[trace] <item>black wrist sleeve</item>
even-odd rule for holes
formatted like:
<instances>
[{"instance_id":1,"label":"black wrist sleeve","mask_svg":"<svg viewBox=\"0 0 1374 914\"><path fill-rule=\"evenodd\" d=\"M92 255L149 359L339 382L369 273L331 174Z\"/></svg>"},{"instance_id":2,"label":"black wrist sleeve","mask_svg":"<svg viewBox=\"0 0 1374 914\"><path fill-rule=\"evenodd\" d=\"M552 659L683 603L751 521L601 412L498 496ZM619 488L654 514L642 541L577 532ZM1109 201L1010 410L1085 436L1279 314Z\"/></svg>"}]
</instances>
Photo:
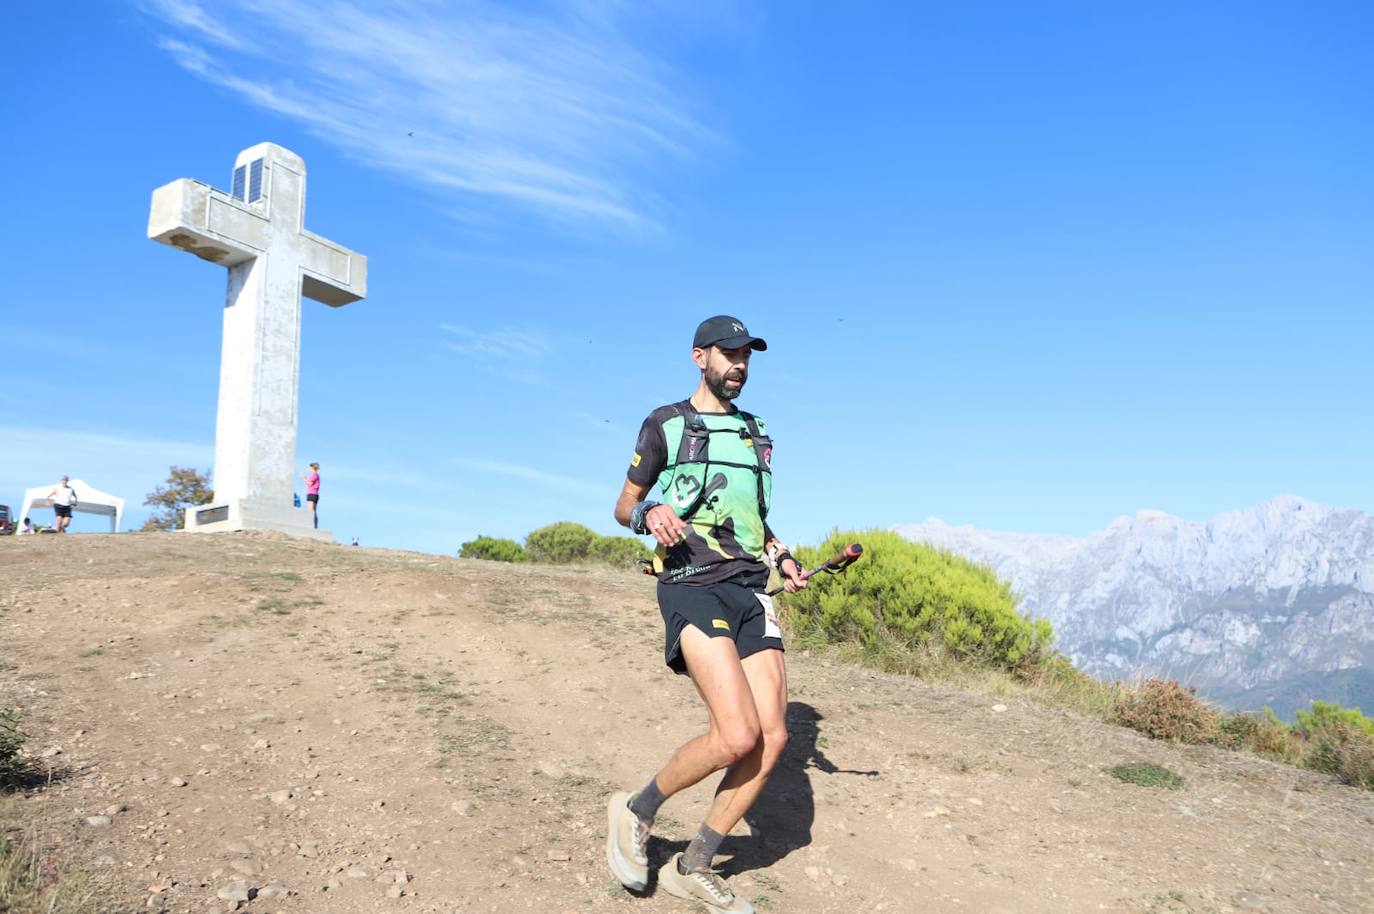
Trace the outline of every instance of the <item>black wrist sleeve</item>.
<instances>
[{"instance_id":1,"label":"black wrist sleeve","mask_svg":"<svg viewBox=\"0 0 1374 914\"><path fill-rule=\"evenodd\" d=\"M661 503L650 501L644 501L639 503L632 509L630 517L630 527L633 533L644 535L650 533L645 524L645 520L647 512Z\"/></svg>"}]
</instances>

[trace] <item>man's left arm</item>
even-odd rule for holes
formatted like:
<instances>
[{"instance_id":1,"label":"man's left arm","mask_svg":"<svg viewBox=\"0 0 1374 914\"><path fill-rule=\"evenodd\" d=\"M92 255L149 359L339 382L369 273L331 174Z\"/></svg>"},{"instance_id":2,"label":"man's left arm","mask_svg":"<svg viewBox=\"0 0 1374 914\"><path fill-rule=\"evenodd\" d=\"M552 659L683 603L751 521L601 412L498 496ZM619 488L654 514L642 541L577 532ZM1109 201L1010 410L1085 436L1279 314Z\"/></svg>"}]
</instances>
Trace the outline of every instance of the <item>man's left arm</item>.
<instances>
[{"instance_id":1,"label":"man's left arm","mask_svg":"<svg viewBox=\"0 0 1374 914\"><path fill-rule=\"evenodd\" d=\"M791 553L789 547L777 538L765 520L764 526L765 538L765 553L782 576L785 590L790 593L807 587L809 581L802 577L802 566Z\"/></svg>"}]
</instances>

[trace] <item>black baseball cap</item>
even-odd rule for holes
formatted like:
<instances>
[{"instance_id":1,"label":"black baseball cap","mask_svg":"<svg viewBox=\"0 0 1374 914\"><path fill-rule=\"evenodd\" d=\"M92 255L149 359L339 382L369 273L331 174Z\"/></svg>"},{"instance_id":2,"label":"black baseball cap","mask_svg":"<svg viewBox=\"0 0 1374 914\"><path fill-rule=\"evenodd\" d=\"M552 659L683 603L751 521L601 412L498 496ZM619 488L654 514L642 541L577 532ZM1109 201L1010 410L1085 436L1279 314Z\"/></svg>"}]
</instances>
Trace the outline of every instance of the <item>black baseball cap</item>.
<instances>
[{"instance_id":1,"label":"black baseball cap","mask_svg":"<svg viewBox=\"0 0 1374 914\"><path fill-rule=\"evenodd\" d=\"M768 348L765 340L750 335L743 322L736 318L724 315L719 315L707 319L699 325L694 336L693 347L704 349L714 345L726 349L738 349L747 346L756 351L763 351Z\"/></svg>"}]
</instances>

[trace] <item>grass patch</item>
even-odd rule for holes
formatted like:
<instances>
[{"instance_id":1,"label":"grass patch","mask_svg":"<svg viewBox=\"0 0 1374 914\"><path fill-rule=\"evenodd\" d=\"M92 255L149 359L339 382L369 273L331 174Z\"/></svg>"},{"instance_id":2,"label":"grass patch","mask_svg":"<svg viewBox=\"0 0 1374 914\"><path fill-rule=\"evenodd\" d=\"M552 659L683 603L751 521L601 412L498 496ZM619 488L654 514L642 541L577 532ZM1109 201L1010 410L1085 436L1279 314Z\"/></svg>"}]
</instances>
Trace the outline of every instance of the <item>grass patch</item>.
<instances>
[{"instance_id":1,"label":"grass patch","mask_svg":"<svg viewBox=\"0 0 1374 914\"><path fill-rule=\"evenodd\" d=\"M85 874L65 872L56 859L45 851L31 834L11 833L0 836L0 911L15 914L116 914L108 902L108 893Z\"/></svg>"},{"instance_id":2,"label":"grass patch","mask_svg":"<svg viewBox=\"0 0 1374 914\"><path fill-rule=\"evenodd\" d=\"M278 615L290 614L290 610L286 605L284 601L278 598L271 598L269 599L260 599L256 605L256 609L260 611L269 612Z\"/></svg>"},{"instance_id":3,"label":"grass patch","mask_svg":"<svg viewBox=\"0 0 1374 914\"><path fill-rule=\"evenodd\" d=\"M305 579L299 574L291 571L264 572L256 571L243 573L242 577L247 580L273 580L291 583L299 583Z\"/></svg>"},{"instance_id":4,"label":"grass patch","mask_svg":"<svg viewBox=\"0 0 1374 914\"><path fill-rule=\"evenodd\" d=\"M0 658L0 672L8 672L17 669L17 664Z\"/></svg>"},{"instance_id":5,"label":"grass patch","mask_svg":"<svg viewBox=\"0 0 1374 914\"><path fill-rule=\"evenodd\" d=\"M1184 778L1163 766L1147 762L1132 762L1105 768L1105 772L1124 782L1142 786L1169 789L1181 789L1185 783Z\"/></svg>"}]
</instances>

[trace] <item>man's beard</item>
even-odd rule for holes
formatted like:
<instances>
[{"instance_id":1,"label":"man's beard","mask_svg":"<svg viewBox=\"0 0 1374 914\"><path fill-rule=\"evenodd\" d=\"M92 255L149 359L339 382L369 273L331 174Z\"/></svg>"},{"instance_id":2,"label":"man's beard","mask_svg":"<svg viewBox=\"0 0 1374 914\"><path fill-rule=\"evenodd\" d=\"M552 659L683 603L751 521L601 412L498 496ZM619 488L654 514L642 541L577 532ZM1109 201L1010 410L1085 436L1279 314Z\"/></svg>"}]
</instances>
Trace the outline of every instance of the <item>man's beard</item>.
<instances>
[{"instance_id":1,"label":"man's beard","mask_svg":"<svg viewBox=\"0 0 1374 914\"><path fill-rule=\"evenodd\" d=\"M709 370L705 371L705 382L709 390L721 401L731 401L739 396L747 379L747 370L741 370L732 368L722 373L714 373ZM740 383L738 387L732 387L726 384L727 379L737 379Z\"/></svg>"}]
</instances>

